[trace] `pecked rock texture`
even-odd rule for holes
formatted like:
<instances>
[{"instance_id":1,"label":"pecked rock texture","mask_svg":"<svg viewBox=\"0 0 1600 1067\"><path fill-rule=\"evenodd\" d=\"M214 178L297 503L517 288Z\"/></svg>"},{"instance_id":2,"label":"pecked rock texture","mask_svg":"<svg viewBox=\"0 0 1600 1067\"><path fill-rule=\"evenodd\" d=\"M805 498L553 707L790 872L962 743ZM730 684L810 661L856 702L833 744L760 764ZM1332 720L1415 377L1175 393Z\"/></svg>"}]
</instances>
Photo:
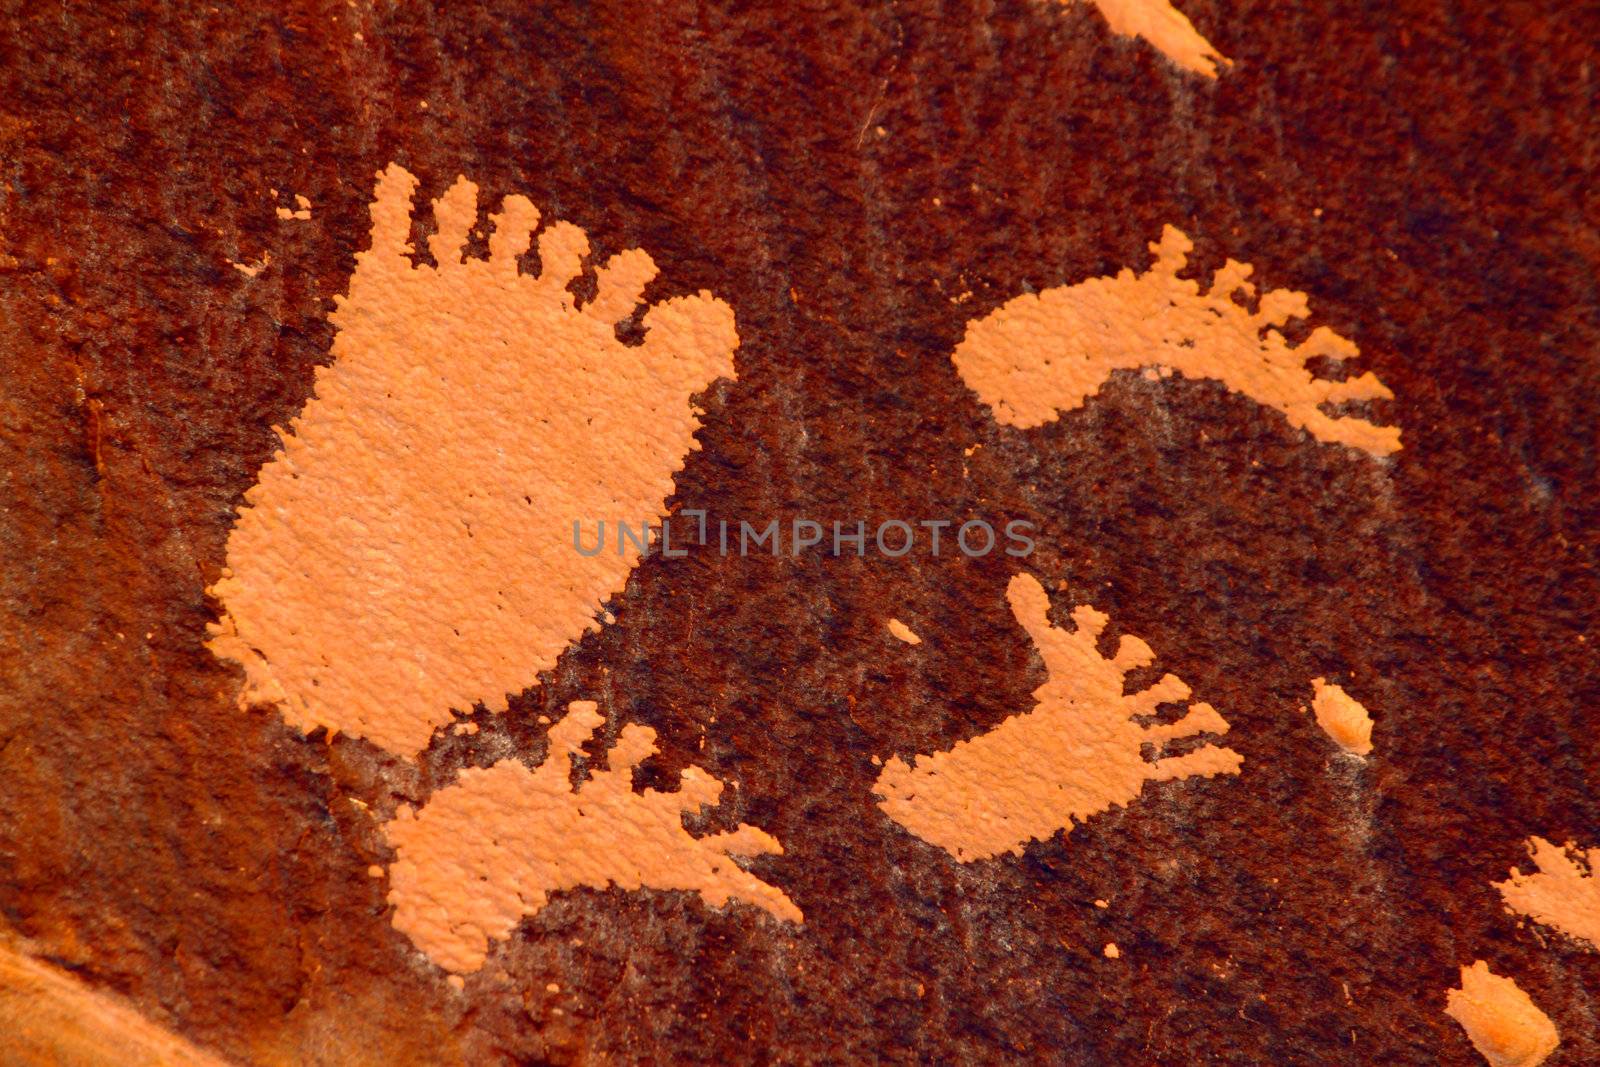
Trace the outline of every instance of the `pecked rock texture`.
<instances>
[{"instance_id":1,"label":"pecked rock texture","mask_svg":"<svg viewBox=\"0 0 1600 1067\"><path fill-rule=\"evenodd\" d=\"M1600 954L1509 909L1497 888L1541 841L1600 840L1600 574L1600 197L1596 10L1587 6L1177 4L1220 62L1211 78L1112 28L1096 5L1025 1L777 4L217 3L5 6L0 20L0 924L32 962L73 976L86 1001L135 1010L192 1055L245 1064L1040 1062L1079 1064L1471 1064L1485 1062L1445 1001L1479 960L1518 987L1560 1035L1549 1066L1600 1063ZM245 671L207 648L236 514L336 354L336 306L370 242L374 181L391 165L415 176L425 205L469 175L486 209L516 195L589 236L575 301L597 299L596 268L637 247L660 269L614 332L622 349L647 342L643 306L714 293L737 321L736 369L695 395L696 432L666 506L731 521L1023 520L1034 525L1031 555L722 554L710 545L641 560L592 625L503 703L444 710L420 754L239 701ZM771 886L805 921L679 889L582 887L553 892L465 975L445 971L394 924L390 823L462 783L463 769L548 762L551 724L584 700L604 719L571 760L572 788L631 759L637 795L671 794L702 774L724 788L681 824L695 838L761 833L738 857L744 883ZM1127 674L1128 693L1173 674L1225 718L1240 773L1162 781L1018 852L966 861L888 818L875 787L885 771L996 731L1050 679L1005 593L1025 573L1047 594L1049 626L1070 632L1079 604L1108 618L1100 653L1135 634L1157 657ZM1319 439L1224 380L1120 361L1091 395L1028 427L1000 422L951 359L970 328L1022 297L1157 267L1150 245L1170 227L1193 243L1180 272L1215 302L1228 260L1251 264L1257 293L1309 293L1309 315L1277 326L1292 347L1322 327L1346 341L1319 380L1373 379L1321 413L1399 430L1389 456ZM1311 714L1315 679L1346 693L1373 718L1370 754L1349 755ZM513 420L493 381L476 381L458 399ZM411 223L416 265L434 267L425 207ZM0 1033L0 1063L46 1056ZM468 257L490 255L487 215L467 234Z\"/></svg>"}]
</instances>

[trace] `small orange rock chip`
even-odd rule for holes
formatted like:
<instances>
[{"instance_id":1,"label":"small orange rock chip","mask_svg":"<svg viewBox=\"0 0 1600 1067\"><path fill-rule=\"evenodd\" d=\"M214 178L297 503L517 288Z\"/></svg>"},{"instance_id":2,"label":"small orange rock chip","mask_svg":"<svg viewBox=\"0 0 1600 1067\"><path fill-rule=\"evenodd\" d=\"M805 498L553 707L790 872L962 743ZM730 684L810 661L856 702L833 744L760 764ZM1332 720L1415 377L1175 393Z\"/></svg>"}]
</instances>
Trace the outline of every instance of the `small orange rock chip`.
<instances>
[{"instance_id":1,"label":"small orange rock chip","mask_svg":"<svg viewBox=\"0 0 1600 1067\"><path fill-rule=\"evenodd\" d=\"M1312 710L1319 726L1346 752L1361 756L1369 755L1373 748L1371 738L1373 722L1365 707L1336 684L1327 683L1322 677L1312 680L1314 695Z\"/></svg>"}]
</instances>

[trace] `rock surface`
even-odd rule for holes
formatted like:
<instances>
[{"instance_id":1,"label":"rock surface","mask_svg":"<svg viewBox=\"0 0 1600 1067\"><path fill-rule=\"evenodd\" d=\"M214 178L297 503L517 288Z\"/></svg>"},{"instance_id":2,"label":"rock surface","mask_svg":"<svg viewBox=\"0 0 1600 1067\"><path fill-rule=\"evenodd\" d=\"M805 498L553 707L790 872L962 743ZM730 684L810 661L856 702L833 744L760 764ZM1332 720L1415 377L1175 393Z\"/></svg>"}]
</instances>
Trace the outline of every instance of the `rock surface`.
<instances>
[{"instance_id":1,"label":"rock surface","mask_svg":"<svg viewBox=\"0 0 1600 1067\"><path fill-rule=\"evenodd\" d=\"M1213 78L1183 69L1088 5L1028 0L774 5L288 2L218 3L8 6L0 25L0 841L0 919L38 958L201 1050L236 1063L991 1062L1427 1065L1482 1062L1444 1001L1479 959L1518 986L1561 1034L1549 1066L1600 1063L1600 952L1520 920L1496 890L1535 839L1600 841L1596 428L1600 428L1600 91L1591 75L1600 14L1590 8L1182 2L1183 15L1227 64ZM592 630L499 712L464 707L414 761L350 736L298 732L272 705L236 706L244 673L205 647L235 514L333 354L333 311L367 245L374 176L397 163L431 201L468 174L488 205L517 193L589 234L582 297L612 254L641 247L661 269L647 302L712 291L738 320L737 379L711 388L671 505L733 520L1024 519L1036 525L1033 554L646 558ZM463 768L547 759L549 723L587 699L606 717L588 751L597 768L630 723L655 732L634 788L671 792L691 766L726 784L720 804L684 824L700 837L753 825L783 844L746 865L805 914L800 926L682 892L585 888L556 894L456 984L393 925L386 823L458 782ZM1289 341L1324 326L1360 347L1349 373L1373 372L1392 394L1359 413L1402 431L1403 448L1382 458L1321 441L1221 382L1118 370L1083 404L1031 429L999 424L951 362L970 325L1023 295L1153 266L1149 245L1170 225L1193 241L1183 276L1211 280L1229 259L1250 262L1258 289L1309 292L1311 314ZM1170 671L1225 715L1240 774L1147 784L1141 799L1011 854L966 864L886 818L873 791L887 760L947 751L1029 708L1047 673L1005 599L1018 572L1041 582L1059 628L1085 603L1158 653L1128 680L1139 691ZM1373 713L1372 755L1348 758L1302 709L1319 677ZM412 230L421 263L435 222L423 210Z\"/></svg>"}]
</instances>

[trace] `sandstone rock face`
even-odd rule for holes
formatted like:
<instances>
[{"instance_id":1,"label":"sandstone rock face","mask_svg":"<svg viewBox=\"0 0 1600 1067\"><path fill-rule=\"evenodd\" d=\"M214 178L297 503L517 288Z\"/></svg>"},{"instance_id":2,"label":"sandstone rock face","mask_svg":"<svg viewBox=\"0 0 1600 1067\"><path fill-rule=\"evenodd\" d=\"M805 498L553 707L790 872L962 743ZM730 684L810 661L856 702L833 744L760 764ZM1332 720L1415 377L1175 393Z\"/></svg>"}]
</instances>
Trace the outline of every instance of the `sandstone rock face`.
<instances>
[{"instance_id":1,"label":"sandstone rock face","mask_svg":"<svg viewBox=\"0 0 1600 1067\"><path fill-rule=\"evenodd\" d=\"M129 4L10 6L0 25L0 603L0 1063L476 1064L547 1063L1590 1064L1600 1062L1593 866L1600 829L1600 574L1600 261L1593 9L1438 9L1132 0L777 5L300 2ZM618 525L666 524L668 544L617 543Z\"/></svg>"}]
</instances>

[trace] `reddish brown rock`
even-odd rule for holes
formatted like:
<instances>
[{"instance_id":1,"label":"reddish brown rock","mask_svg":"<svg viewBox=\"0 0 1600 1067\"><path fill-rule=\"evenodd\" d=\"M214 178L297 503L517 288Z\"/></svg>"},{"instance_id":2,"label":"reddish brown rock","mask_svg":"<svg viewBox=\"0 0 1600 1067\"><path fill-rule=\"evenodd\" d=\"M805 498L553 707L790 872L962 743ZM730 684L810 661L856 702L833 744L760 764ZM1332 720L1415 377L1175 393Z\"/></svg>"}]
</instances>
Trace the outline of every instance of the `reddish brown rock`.
<instances>
[{"instance_id":1,"label":"reddish brown rock","mask_svg":"<svg viewBox=\"0 0 1600 1067\"><path fill-rule=\"evenodd\" d=\"M1560 1031L1553 1067L1600 1063L1600 954L1518 922L1496 891L1533 839L1594 842L1600 819L1596 440L1600 409L1595 11L1581 6L1180 4L1226 65L1214 80L1176 69L1144 41L1112 35L1095 7L1043 2L782 5L223 3L10 6L0 25L0 918L38 958L209 1054L243 1063L904 1062L1416 1064L1480 1062L1444 998L1477 959L1516 983ZM1033 555L647 559L609 605L617 621L583 638L500 713L461 708L477 732L440 731L415 766L357 739L299 734L268 706L237 710L241 672L204 648L233 514L332 353L330 314L366 241L374 174L395 162L432 198L467 173L490 205L515 192L588 232L596 260L639 246L662 268L646 300L711 290L738 319L738 381L714 387L673 503L733 520L1017 517L1038 525ZM670 791L691 765L730 785L696 835L755 825L784 844L748 867L805 913L799 928L682 893L579 890L554 896L457 989L391 923L383 823L482 765L547 758L546 725L575 699L599 702L598 766L625 724L656 731L634 787ZM1276 413L1215 383L1121 372L1079 408L1026 431L997 423L950 361L968 326L1020 295L1150 266L1149 242L1170 224L1194 240L1189 276L1210 280L1228 257L1252 263L1260 290L1297 289L1394 394L1368 413L1403 432L1403 450L1381 460L1309 438ZM1004 598L1021 570L1050 591L1055 626L1088 603L1160 654L1138 689L1170 670L1226 715L1241 774L1168 783L1017 855L964 864L886 818L871 790L886 759L945 751L1027 709L1046 674ZM1315 677L1358 695L1375 720L1369 758L1346 757L1302 710ZM893 617L922 638L914 648L887 633Z\"/></svg>"}]
</instances>

